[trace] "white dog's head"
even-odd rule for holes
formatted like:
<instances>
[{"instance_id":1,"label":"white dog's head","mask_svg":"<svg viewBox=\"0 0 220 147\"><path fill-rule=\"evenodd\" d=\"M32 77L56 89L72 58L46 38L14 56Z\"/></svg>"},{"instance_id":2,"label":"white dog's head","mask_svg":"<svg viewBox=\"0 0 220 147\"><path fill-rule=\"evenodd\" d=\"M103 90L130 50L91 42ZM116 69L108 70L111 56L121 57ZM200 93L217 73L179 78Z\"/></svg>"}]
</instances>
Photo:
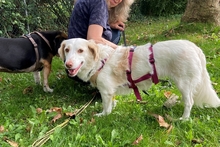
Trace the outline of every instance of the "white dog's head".
<instances>
[{"instance_id":1,"label":"white dog's head","mask_svg":"<svg viewBox=\"0 0 220 147\"><path fill-rule=\"evenodd\" d=\"M65 67L68 71L69 76L73 77L74 76L75 76L81 71L84 69L89 68L94 61L97 61L98 57L98 47L96 43L92 40L87 40L80 38L74 38L72 39L64 40L61 45L61 46L58 50L60 57L64 62Z\"/></svg>"}]
</instances>

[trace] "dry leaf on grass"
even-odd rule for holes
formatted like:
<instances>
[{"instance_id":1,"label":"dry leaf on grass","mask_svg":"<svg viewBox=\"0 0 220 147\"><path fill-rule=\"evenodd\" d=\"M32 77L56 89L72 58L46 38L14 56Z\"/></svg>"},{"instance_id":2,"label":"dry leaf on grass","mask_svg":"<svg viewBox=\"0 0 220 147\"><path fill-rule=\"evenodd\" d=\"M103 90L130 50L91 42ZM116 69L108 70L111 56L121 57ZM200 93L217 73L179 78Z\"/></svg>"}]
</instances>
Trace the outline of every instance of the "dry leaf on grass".
<instances>
[{"instance_id":1,"label":"dry leaf on grass","mask_svg":"<svg viewBox=\"0 0 220 147\"><path fill-rule=\"evenodd\" d=\"M4 126L0 126L0 133L3 133L5 131Z\"/></svg>"},{"instance_id":2,"label":"dry leaf on grass","mask_svg":"<svg viewBox=\"0 0 220 147\"><path fill-rule=\"evenodd\" d=\"M192 143L195 144L200 144L204 142L200 139L192 139Z\"/></svg>"},{"instance_id":3,"label":"dry leaf on grass","mask_svg":"<svg viewBox=\"0 0 220 147\"><path fill-rule=\"evenodd\" d=\"M167 92L164 92L164 94L167 99L167 100L164 104L163 106L167 107L165 108L170 108L174 106L178 101L179 103L178 98L180 97L176 95L169 91L165 91Z\"/></svg>"},{"instance_id":4,"label":"dry leaf on grass","mask_svg":"<svg viewBox=\"0 0 220 147\"><path fill-rule=\"evenodd\" d=\"M33 93L33 87L30 86L28 87L23 90L23 94L28 94Z\"/></svg>"},{"instance_id":5,"label":"dry leaf on grass","mask_svg":"<svg viewBox=\"0 0 220 147\"><path fill-rule=\"evenodd\" d=\"M10 146L14 147L18 147L19 146L17 142L9 140L7 137L4 137L4 141L6 141L9 145L10 143Z\"/></svg>"},{"instance_id":6,"label":"dry leaf on grass","mask_svg":"<svg viewBox=\"0 0 220 147\"><path fill-rule=\"evenodd\" d=\"M167 132L168 133L170 133L171 129L172 131L173 126L169 124L165 121L163 117L157 114L149 114L154 117L155 117L158 122L160 127L164 127L164 128L168 129Z\"/></svg>"},{"instance_id":7,"label":"dry leaf on grass","mask_svg":"<svg viewBox=\"0 0 220 147\"><path fill-rule=\"evenodd\" d=\"M76 114L73 112L66 112L65 115L69 117L71 117Z\"/></svg>"},{"instance_id":8,"label":"dry leaf on grass","mask_svg":"<svg viewBox=\"0 0 220 147\"><path fill-rule=\"evenodd\" d=\"M58 107L53 107L49 110L52 112L62 113L60 112L62 112L62 108Z\"/></svg>"},{"instance_id":9,"label":"dry leaf on grass","mask_svg":"<svg viewBox=\"0 0 220 147\"><path fill-rule=\"evenodd\" d=\"M157 114L149 114L154 117L155 117L160 126L163 127L168 128L170 125L166 122L165 121L163 117Z\"/></svg>"},{"instance_id":10,"label":"dry leaf on grass","mask_svg":"<svg viewBox=\"0 0 220 147\"><path fill-rule=\"evenodd\" d=\"M41 108L37 108L36 111L38 114L42 113L43 110Z\"/></svg>"},{"instance_id":11,"label":"dry leaf on grass","mask_svg":"<svg viewBox=\"0 0 220 147\"><path fill-rule=\"evenodd\" d=\"M131 144L134 145L138 145L139 144L142 139L143 141L143 137L142 134Z\"/></svg>"},{"instance_id":12,"label":"dry leaf on grass","mask_svg":"<svg viewBox=\"0 0 220 147\"><path fill-rule=\"evenodd\" d=\"M89 124L91 124L95 123L95 119L94 118L90 118L92 119L89 121Z\"/></svg>"},{"instance_id":13,"label":"dry leaf on grass","mask_svg":"<svg viewBox=\"0 0 220 147\"><path fill-rule=\"evenodd\" d=\"M55 115L51 121L51 122L55 123L58 119L62 118L62 108L58 107L51 107L53 108L49 108L51 109L46 111L46 112L51 113L51 112L55 112L57 113L56 117Z\"/></svg>"},{"instance_id":14,"label":"dry leaf on grass","mask_svg":"<svg viewBox=\"0 0 220 147\"><path fill-rule=\"evenodd\" d=\"M52 120L53 124L54 123L59 119L62 118L62 114L59 113L55 116L54 117Z\"/></svg>"},{"instance_id":15,"label":"dry leaf on grass","mask_svg":"<svg viewBox=\"0 0 220 147\"><path fill-rule=\"evenodd\" d=\"M164 94L165 97L168 98L171 96L172 92L168 91L165 91Z\"/></svg>"}]
</instances>

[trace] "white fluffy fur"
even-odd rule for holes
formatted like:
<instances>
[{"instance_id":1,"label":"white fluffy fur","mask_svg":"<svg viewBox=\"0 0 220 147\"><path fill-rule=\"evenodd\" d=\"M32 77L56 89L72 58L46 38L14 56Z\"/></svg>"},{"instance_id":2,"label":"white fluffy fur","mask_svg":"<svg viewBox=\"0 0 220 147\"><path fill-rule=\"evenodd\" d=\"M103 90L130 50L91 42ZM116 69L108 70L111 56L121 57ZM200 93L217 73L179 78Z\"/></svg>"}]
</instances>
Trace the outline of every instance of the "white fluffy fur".
<instances>
[{"instance_id":1,"label":"white fluffy fur","mask_svg":"<svg viewBox=\"0 0 220 147\"><path fill-rule=\"evenodd\" d=\"M159 42L153 45L153 49L157 73L159 78L167 77L174 81L180 92L181 92L185 107L184 108L184 112L181 118L189 118L191 109L194 104L200 107L206 106L209 107L216 107L220 106L220 100L218 97L211 84L210 78L206 68L206 61L205 56L200 48L190 41L184 40L172 40L168 41ZM130 47L123 47L119 46L116 50L104 45L96 44L92 41L77 38L63 41L63 42L59 50L60 57L64 60L66 69L74 71L75 67L80 69L69 76L76 76L85 81L89 81L90 79L102 65L101 60L107 59L105 65L97 75L95 86L97 87L102 97L103 107L103 111L98 116L110 114L114 103L112 97L116 94L126 94L130 93L134 90L127 87L128 83L126 75L126 69L128 69L128 62L127 58ZM150 43L136 47L133 57L132 68L132 77L134 80L142 76L147 73L153 73L152 67L148 60L150 53L149 49ZM140 91L149 89L152 83L151 79L140 82L137 85Z\"/></svg>"}]
</instances>

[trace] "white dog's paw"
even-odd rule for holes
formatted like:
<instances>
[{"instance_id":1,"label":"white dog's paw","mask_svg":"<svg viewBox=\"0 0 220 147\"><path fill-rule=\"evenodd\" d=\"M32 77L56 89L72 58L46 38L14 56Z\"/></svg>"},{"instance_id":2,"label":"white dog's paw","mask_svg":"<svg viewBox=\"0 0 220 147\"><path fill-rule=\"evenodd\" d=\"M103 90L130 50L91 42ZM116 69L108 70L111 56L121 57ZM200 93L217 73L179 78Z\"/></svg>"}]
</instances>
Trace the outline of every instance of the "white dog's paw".
<instances>
[{"instance_id":1,"label":"white dog's paw","mask_svg":"<svg viewBox=\"0 0 220 147\"><path fill-rule=\"evenodd\" d=\"M45 86L43 89L45 92L49 92L52 93L53 91L54 90L50 88Z\"/></svg>"},{"instance_id":2,"label":"white dog's paw","mask_svg":"<svg viewBox=\"0 0 220 147\"><path fill-rule=\"evenodd\" d=\"M112 103L112 108L114 109L116 107L118 100L116 100L114 99Z\"/></svg>"},{"instance_id":3,"label":"white dog's paw","mask_svg":"<svg viewBox=\"0 0 220 147\"><path fill-rule=\"evenodd\" d=\"M99 113L95 114L95 116L100 117L107 115L105 114L102 112L103 113Z\"/></svg>"},{"instance_id":4,"label":"white dog's paw","mask_svg":"<svg viewBox=\"0 0 220 147\"><path fill-rule=\"evenodd\" d=\"M180 117L179 120L184 121L189 121L191 119L188 117Z\"/></svg>"}]
</instances>

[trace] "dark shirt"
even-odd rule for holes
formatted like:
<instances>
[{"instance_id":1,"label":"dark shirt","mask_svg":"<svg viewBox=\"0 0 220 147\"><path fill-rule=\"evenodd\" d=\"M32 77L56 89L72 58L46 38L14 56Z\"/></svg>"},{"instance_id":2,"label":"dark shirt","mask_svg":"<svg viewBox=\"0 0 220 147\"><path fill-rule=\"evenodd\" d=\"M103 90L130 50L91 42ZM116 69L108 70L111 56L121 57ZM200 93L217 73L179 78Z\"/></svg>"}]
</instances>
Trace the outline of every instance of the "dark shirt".
<instances>
[{"instance_id":1,"label":"dark shirt","mask_svg":"<svg viewBox=\"0 0 220 147\"><path fill-rule=\"evenodd\" d=\"M87 34L89 25L94 24L95 24L99 25L103 27L103 33L102 37L106 39L107 40L111 40L112 36L112 34L110 26L108 24L108 9L107 4L105 0L77 0L77 1L74 6L70 19L70 22L68 28L68 38L82 38L87 39Z\"/></svg>"}]
</instances>

